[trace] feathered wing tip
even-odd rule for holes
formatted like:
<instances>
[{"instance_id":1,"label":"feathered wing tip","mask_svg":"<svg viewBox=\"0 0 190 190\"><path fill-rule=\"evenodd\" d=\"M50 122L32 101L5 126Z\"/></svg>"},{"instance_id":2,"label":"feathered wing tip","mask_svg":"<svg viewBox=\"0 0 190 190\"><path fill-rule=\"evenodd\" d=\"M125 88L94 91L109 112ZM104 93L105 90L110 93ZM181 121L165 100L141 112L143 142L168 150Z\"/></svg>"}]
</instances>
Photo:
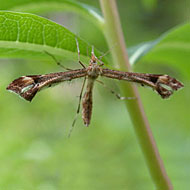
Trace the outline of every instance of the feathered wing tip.
<instances>
[{"instance_id":1,"label":"feathered wing tip","mask_svg":"<svg viewBox=\"0 0 190 190\"><path fill-rule=\"evenodd\" d=\"M32 100L40 88L38 83L36 81L36 77L37 79L38 75L35 75L31 76L23 76L17 79L16 79L11 83L10 83L6 89L17 94L21 97L28 101L32 101Z\"/></svg>"},{"instance_id":2,"label":"feathered wing tip","mask_svg":"<svg viewBox=\"0 0 190 190\"><path fill-rule=\"evenodd\" d=\"M156 83L155 86L156 91L160 94L162 98L167 98L174 93L172 92L175 91L176 91L185 86L180 82L174 78L171 77L167 75L160 75L158 78Z\"/></svg>"}]
</instances>

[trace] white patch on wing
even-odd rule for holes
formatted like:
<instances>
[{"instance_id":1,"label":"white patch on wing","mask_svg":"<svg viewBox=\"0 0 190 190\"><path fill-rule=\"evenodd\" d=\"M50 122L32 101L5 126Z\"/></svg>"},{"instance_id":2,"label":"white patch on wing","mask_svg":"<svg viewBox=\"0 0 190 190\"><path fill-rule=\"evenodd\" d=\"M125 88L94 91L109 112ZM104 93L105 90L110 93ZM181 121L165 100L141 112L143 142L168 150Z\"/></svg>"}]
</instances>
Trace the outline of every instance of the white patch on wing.
<instances>
[{"instance_id":1,"label":"white patch on wing","mask_svg":"<svg viewBox=\"0 0 190 190\"><path fill-rule=\"evenodd\" d=\"M29 90L35 85L32 84L30 85L29 85L25 87L21 90L21 93L24 93Z\"/></svg>"},{"instance_id":2,"label":"white patch on wing","mask_svg":"<svg viewBox=\"0 0 190 190\"><path fill-rule=\"evenodd\" d=\"M167 90L169 91L173 91L172 87L168 86L169 85L163 84L161 82L160 86L161 86Z\"/></svg>"},{"instance_id":3,"label":"white patch on wing","mask_svg":"<svg viewBox=\"0 0 190 190\"><path fill-rule=\"evenodd\" d=\"M22 81L32 81L30 80L34 81L33 80L31 77L23 76L22 76Z\"/></svg>"}]
</instances>

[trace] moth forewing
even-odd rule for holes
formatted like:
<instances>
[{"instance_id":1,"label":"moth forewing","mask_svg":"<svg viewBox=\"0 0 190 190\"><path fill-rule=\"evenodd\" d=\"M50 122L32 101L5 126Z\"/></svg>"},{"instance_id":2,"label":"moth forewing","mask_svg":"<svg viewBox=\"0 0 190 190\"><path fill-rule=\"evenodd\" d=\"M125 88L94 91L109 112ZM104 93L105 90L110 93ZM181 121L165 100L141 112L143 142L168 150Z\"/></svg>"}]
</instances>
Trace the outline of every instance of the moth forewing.
<instances>
[{"instance_id":1,"label":"moth forewing","mask_svg":"<svg viewBox=\"0 0 190 190\"><path fill-rule=\"evenodd\" d=\"M50 87L58 84L61 82L73 80L73 79L83 77L87 75L87 73L86 69L79 69L77 70L70 71L64 72L53 73L42 75L33 75L23 76L13 81L7 88L7 90L14 92L23 98L28 101L32 101L32 100L36 94L38 92L47 87Z\"/></svg>"},{"instance_id":2,"label":"moth forewing","mask_svg":"<svg viewBox=\"0 0 190 190\"><path fill-rule=\"evenodd\" d=\"M140 73L126 72L113 70L107 69L102 69L102 73L101 75L105 77L121 80L125 80L129 82L141 83L139 84L144 85L151 87L154 91L155 90L160 94L162 98L167 98L174 93L172 92L177 90L183 87L183 84L174 78L171 77L167 75L155 74Z\"/></svg>"}]
</instances>

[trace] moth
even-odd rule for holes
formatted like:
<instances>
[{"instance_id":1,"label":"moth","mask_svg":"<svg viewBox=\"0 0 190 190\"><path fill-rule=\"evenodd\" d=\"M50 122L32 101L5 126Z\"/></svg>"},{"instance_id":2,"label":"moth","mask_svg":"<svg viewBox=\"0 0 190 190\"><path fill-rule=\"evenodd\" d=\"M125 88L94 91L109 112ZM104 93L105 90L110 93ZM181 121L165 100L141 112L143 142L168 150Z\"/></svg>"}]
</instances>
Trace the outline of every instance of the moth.
<instances>
[{"instance_id":1,"label":"moth","mask_svg":"<svg viewBox=\"0 0 190 190\"><path fill-rule=\"evenodd\" d=\"M184 86L181 82L173 78L168 75L162 74L152 74L142 73L126 72L115 70L108 69L103 67L103 63L100 59L95 56L93 48L92 50L91 57L88 67L85 67L79 59L79 62L84 68L62 72L52 73L41 75L33 75L23 76L18 78L8 85L7 90L11 91L17 94L21 97L28 101L32 101L36 94L40 91L46 87L50 87L56 84L66 81L70 81L75 79L84 77L87 82L86 89L82 99L82 118L86 127L90 124L92 112L92 108L93 100L92 101L94 83L99 77L103 77L131 82L138 83L144 86L149 86L154 90L164 99L169 97L176 91ZM80 101L79 105L77 113L80 109ZM82 89L85 87L84 81ZM81 92L80 99L82 96L82 90Z\"/></svg>"}]
</instances>

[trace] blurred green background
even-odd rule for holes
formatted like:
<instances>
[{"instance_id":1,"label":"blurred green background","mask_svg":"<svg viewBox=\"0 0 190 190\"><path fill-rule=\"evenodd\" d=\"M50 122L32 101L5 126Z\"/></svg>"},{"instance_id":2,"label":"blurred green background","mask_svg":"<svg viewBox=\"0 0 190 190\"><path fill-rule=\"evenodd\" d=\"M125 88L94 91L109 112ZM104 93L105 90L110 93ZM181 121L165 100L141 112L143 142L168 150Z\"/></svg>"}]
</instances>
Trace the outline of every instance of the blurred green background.
<instances>
[{"instance_id":1,"label":"blurred green background","mask_svg":"<svg viewBox=\"0 0 190 190\"><path fill-rule=\"evenodd\" d=\"M131 123L123 102L117 99L99 84L95 84L93 114L91 124L87 129L83 124L80 114L70 139L66 137L76 113L78 98L82 83L81 79L64 83L58 86L40 92L33 101L29 103L6 91L7 85L14 79L22 75L41 74L62 70L50 58L50 62L16 60L0 59L0 88L1 92L0 101L1 108L0 119L0 190L28 190L87 189L91 190L106 189L153 190L154 186L148 172ZM175 94L168 100L163 100L154 92L150 89L139 87L144 107L166 169L175 189L186 190L190 187L190 134L190 104L189 100L190 92L190 81L175 69L166 64L139 62L135 65L134 70L139 72L166 73L178 78L185 84L185 88ZM118 0L118 8L127 45L130 46L159 37L163 32L187 20L189 12L188 7L189 3L176 0L171 1L151 0L132 1L128 0L124 1ZM52 11L41 15L62 24L102 51L109 49L101 32L94 29L93 24L81 17L72 13L56 13ZM119 92L116 81L104 80L107 85ZM83 0L82 2L100 8L97 0L91 1ZM68 63L74 68L78 68L77 59L75 63Z\"/></svg>"}]
</instances>

